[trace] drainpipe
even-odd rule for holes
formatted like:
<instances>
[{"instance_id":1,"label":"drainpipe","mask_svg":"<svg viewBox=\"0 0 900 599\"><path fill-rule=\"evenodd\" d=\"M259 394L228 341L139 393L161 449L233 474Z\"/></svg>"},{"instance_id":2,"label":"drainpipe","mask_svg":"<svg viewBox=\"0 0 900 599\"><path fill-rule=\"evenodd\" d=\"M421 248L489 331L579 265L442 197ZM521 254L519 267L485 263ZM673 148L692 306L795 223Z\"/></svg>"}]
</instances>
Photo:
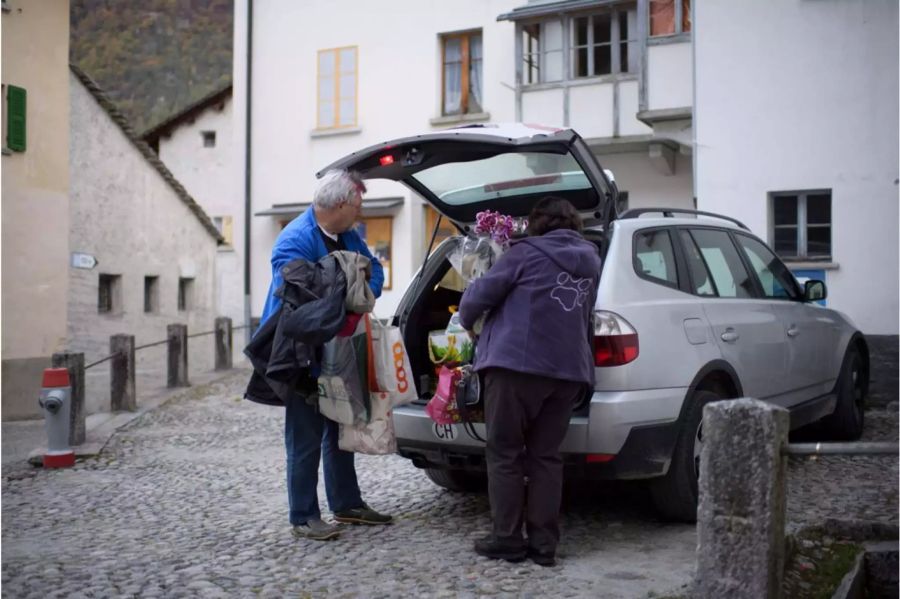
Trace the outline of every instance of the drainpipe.
<instances>
[{"instance_id":1,"label":"drainpipe","mask_svg":"<svg viewBox=\"0 0 900 599\"><path fill-rule=\"evenodd\" d=\"M247 9L247 41L246 68L247 76L245 136L245 168L244 255L244 322L247 326L246 333L246 339L248 343L254 332L250 326L251 318L251 219L252 215L251 194L252 108L252 82L253 0L248 0Z\"/></svg>"},{"instance_id":2,"label":"drainpipe","mask_svg":"<svg viewBox=\"0 0 900 599\"><path fill-rule=\"evenodd\" d=\"M697 30L695 26L695 4L690 5L691 33L691 56L692 78L692 103L691 108L692 118L691 122L692 128L692 185L694 209L699 209L698 204L698 166L699 148L697 140L697 131L698 127L697 114L697 59L696 52Z\"/></svg>"}]
</instances>

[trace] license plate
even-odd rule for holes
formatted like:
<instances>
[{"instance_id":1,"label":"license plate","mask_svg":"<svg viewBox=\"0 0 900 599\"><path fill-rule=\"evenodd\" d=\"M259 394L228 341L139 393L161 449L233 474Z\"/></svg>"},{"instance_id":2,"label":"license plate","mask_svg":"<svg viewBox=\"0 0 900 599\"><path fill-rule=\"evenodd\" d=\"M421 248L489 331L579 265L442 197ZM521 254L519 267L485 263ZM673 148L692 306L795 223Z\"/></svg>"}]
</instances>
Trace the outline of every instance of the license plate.
<instances>
[{"instance_id":1,"label":"license plate","mask_svg":"<svg viewBox=\"0 0 900 599\"><path fill-rule=\"evenodd\" d=\"M456 439L458 434L457 427L452 424L440 424L434 423L432 429L433 433L439 440L446 441L452 441Z\"/></svg>"}]
</instances>

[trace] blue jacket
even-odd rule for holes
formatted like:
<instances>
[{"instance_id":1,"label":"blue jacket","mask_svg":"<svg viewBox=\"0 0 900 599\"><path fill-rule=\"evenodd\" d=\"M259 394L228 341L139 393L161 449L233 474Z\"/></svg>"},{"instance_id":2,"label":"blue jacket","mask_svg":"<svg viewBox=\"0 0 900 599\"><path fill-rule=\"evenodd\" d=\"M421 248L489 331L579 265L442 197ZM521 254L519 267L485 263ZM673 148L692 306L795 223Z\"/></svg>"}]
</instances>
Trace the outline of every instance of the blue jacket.
<instances>
[{"instance_id":1,"label":"blue jacket","mask_svg":"<svg viewBox=\"0 0 900 599\"><path fill-rule=\"evenodd\" d=\"M274 293L282 284L281 267L294 260L301 258L314 263L328 254L315 217L314 209L311 207L302 214L290 222L278 236L273 247L271 260L272 270L272 279L261 317L260 326L273 314L278 311L282 301ZM371 259L372 275L369 284L376 298L380 297L384 280L383 268L378 260L370 252L365 242L356 231L352 229L338 236L348 251L357 252Z\"/></svg>"},{"instance_id":2,"label":"blue jacket","mask_svg":"<svg viewBox=\"0 0 900 599\"><path fill-rule=\"evenodd\" d=\"M570 381L593 384L594 380L593 333L590 329L591 315L597 296L601 263L596 246L573 230L554 230L542 236L527 238L513 243L510 248L484 276L472 282L463 295L459 309L461 324L469 331L484 312L490 311L478 341L475 362L475 370L496 367Z\"/></svg>"}]
</instances>

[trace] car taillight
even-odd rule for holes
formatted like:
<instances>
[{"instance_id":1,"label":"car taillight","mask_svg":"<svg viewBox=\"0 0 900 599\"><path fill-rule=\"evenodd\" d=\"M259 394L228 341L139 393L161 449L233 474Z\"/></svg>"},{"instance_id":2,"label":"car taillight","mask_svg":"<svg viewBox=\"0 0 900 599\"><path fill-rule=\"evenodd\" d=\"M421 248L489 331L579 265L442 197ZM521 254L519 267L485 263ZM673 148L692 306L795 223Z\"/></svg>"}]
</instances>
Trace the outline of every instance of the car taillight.
<instances>
[{"instance_id":1,"label":"car taillight","mask_svg":"<svg viewBox=\"0 0 900 599\"><path fill-rule=\"evenodd\" d=\"M594 358L595 366L600 367L620 366L631 362L637 358L639 353L638 335L635 329L623 318L615 313L599 310L594 310Z\"/></svg>"}]
</instances>

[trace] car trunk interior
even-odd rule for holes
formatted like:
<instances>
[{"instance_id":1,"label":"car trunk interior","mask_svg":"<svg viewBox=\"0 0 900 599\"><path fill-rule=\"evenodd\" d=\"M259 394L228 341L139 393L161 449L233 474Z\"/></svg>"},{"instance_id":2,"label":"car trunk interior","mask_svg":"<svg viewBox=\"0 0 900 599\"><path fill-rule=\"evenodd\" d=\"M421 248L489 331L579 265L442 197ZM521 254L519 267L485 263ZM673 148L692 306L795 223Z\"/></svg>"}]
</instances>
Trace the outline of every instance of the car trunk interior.
<instances>
[{"instance_id":1,"label":"car trunk interior","mask_svg":"<svg viewBox=\"0 0 900 599\"><path fill-rule=\"evenodd\" d=\"M437 382L437 369L429 358L428 337L430 331L441 331L445 329L451 316L450 307L459 305L465 286L464 281L452 267L448 258L450 251L456 245L448 244L433 253L429 259L422 278L411 283L417 287L418 292L410 294L404 329L404 340L414 374L414 378L420 399L417 403L424 405L432 395ZM585 237L600 247L601 233L595 230L585 230Z\"/></svg>"}]
</instances>

